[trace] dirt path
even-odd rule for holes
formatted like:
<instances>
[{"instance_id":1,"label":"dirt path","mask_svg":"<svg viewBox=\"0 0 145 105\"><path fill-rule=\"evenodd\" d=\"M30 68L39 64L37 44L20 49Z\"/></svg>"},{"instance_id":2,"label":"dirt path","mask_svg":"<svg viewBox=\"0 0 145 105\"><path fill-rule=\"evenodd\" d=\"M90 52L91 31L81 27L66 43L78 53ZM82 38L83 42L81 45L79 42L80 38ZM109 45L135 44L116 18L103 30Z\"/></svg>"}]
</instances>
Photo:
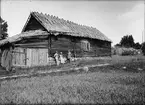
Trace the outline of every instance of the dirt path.
<instances>
[{"instance_id":1,"label":"dirt path","mask_svg":"<svg viewBox=\"0 0 145 105\"><path fill-rule=\"evenodd\" d=\"M38 75L40 75L52 73L63 72L68 71L68 69L60 68L62 69L54 69L47 71L38 71L34 73L24 74L18 75L4 76L0 77L0 80L10 79L14 79L22 77L28 77ZM75 70L79 70L82 69L86 71L88 71L90 67L94 67L107 66L111 64L108 63L103 64L91 65L89 65L81 67L69 68L69 71Z\"/></svg>"}]
</instances>

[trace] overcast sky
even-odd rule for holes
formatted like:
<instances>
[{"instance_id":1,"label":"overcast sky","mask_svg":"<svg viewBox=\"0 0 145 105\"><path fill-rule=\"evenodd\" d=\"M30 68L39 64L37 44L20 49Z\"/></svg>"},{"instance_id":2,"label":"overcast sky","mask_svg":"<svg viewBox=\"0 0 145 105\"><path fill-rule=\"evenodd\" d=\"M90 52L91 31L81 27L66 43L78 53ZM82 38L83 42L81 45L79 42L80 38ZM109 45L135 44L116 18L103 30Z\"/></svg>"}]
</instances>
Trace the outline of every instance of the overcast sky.
<instances>
[{"instance_id":1,"label":"overcast sky","mask_svg":"<svg viewBox=\"0 0 145 105\"><path fill-rule=\"evenodd\" d=\"M113 41L113 45L120 42L121 37L128 34L132 34L135 40L135 42L142 42L142 35L144 28L144 18L145 14L144 9L144 1L138 0L134 1L136 0L130 1L132 0L124 1L126 0L120 1L114 1L116 0L108 1L110 0L102 1L44 1L32 0L22 1L24 0L19 1L13 0L15 1L9 0L2 0L1 5L1 16L8 24L8 32L9 36L12 36L17 34L21 32L24 25L31 11L36 11L53 15L63 18L67 20L70 20L77 23L94 27L101 31L103 33L109 38Z\"/></svg>"}]
</instances>

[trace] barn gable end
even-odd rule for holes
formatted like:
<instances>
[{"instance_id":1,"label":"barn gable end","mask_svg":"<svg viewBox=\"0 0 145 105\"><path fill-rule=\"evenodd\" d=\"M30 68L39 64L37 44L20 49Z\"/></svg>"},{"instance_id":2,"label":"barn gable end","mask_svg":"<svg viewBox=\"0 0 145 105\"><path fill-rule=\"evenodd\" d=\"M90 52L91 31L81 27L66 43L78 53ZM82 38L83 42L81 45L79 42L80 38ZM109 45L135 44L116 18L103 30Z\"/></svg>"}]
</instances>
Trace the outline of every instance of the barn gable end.
<instances>
[{"instance_id":1,"label":"barn gable end","mask_svg":"<svg viewBox=\"0 0 145 105\"><path fill-rule=\"evenodd\" d=\"M46 30L43 25L39 22L38 21L31 13L29 17L27 20L27 22L26 22L24 27L22 31L23 32L34 30L39 30L46 31Z\"/></svg>"}]
</instances>

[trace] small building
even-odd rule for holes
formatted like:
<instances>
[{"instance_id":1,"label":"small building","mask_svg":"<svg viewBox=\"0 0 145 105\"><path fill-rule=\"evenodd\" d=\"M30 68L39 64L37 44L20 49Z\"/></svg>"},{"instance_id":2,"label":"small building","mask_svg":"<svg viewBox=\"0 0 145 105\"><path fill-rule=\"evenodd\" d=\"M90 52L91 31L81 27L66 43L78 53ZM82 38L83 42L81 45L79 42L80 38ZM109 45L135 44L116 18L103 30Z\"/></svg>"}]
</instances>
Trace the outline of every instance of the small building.
<instances>
[{"instance_id":1,"label":"small building","mask_svg":"<svg viewBox=\"0 0 145 105\"><path fill-rule=\"evenodd\" d=\"M70 21L58 18L58 17L46 14L44 14L36 12L31 12L23 28L21 33L12 37L10 37L0 42L0 47L5 46L9 43L10 43L14 45L13 58L13 64L17 66L30 66L47 65L53 63L53 56L56 51L61 52L66 56L69 49L72 52L73 56L77 58L84 57L92 57L107 56L111 56L111 40L105 36L105 35L95 28L86 26L84 25L80 25Z\"/></svg>"}]
</instances>

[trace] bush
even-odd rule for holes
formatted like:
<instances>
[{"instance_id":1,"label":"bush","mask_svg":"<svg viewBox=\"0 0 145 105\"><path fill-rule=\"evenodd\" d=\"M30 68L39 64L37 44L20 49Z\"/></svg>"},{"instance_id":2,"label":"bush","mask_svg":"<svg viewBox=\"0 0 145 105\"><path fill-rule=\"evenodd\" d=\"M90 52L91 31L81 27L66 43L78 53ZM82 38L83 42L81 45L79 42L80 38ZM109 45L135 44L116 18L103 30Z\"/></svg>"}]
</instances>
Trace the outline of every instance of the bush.
<instances>
[{"instance_id":1,"label":"bush","mask_svg":"<svg viewBox=\"0 0 145 105\"><path fill-rule=\"evenodd\" d=\"M138 54L138 50L137 50L133 48L125 48L127 49L123 50L122 55L137 55Z\"/></svg>"},{"instance_id":2,"label":"bush","mask_svg":"<svg viewBox=\"0 0 145 105\"><path fill-rule=\"evenodd\" d=\"M129 48L121 47L116 47L115 49L115 53L118 55L124 55L122 56L131 55L137 55L139 51L133 48Z\"/></svg>"},{"instance_id":3,"label":"bush","mask_svg":"<svg viewBox=\"0 0 145 105\"><path fill-rule=\"evenodd\" d=\"M123 57L124 56L129 55L134 55L134 51L128 50L126 50L122 52Z\"/></svg>"},{"instance_id":4,"label":"bush","mask_svg":"<svg viewBox=\"0 0 145 105\"><path fill-rule=\"evenodd\" d=\"M112 47L111 49L111 53L112 55L116 55L116 49Z\"/></svg>"},{"instance_id":5,"label":"bush","mask_svg":"<svg viewBox=\"0 0 145 105\"><path fill-rule=\"evenodd\" d=\"M145 41L142 45L141 49L144 56L145 56Z\"/></svg>"}]
</instances>

